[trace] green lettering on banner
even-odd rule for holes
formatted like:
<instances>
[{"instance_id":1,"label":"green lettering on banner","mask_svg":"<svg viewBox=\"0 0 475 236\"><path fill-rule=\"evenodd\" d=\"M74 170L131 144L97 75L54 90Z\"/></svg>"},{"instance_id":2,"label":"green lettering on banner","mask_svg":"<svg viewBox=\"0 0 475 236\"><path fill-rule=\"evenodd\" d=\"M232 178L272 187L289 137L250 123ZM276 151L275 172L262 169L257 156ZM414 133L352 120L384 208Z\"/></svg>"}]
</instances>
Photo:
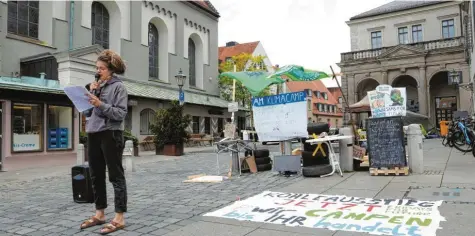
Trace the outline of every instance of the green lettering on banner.
<instances>
[{"instance_id":1,"label":"green lettering on banner","mask_svg":"<svg viewBox=\"0 0 475 236\"><path fill-rule=\"evenodd\" d=\"M370 215L363 220L369 220L374 218L379 219L386 219L390 217L388 216L376 214L371 214L373 215Z\"/></svg>"},{"instance_id":2,"label":"green lettering on banner","mask_svg":"<svg viewBox=\"0 0 475 236\"><path fill-rule=\"evenodd\" d=\"M346 219L352 219L359 220L363 219L366 215L365 213L358 214L354 213L349 213L348 215L343 218Z\"/></svg>"},{"instance_id":3,"label":"green lettering on banner","mask_svg":"<svg viewBox=\"0 0 475 236\"><path fill-rule=\"evenodd\" d=\"M420 226L429 226L431 224L432 220L432 219L428 218L430 219L424 219L424 221L423 221L419 218L415 217L411 217L406 223L406 225L412 225L413 222L415 222Z\"/></svg>"},{"instance_id":4,"label":"green lettering on banner","mask_svg":"<svg viewBox=\"0 0 475 236\"><path fill-rule=\"evenodd\" d=\"M318 217L321 216L315 213L319 212L325 212L328 210L324 210L323 209L319 210L311 210L306 212L305 215L311 217Z\"/></svg>"},{"instance_id":5,"label":"green lettering on banner","mask_svg":"<svg viewBox=\"0 0 475 236\"><path fill-rule=\"evenodd\" d=\"M339 219L343 214L343 212L339 211L335 212L333 212L322 217L327 218L333 217L335 219Z\"/></svg>"},{"instance_id":6,"label":"green lettering on banner","mask_svg":"<svg viewBox=\"0 0 475 236\"><path fill-rule=\"evenodd\" d=\"M400 221L405 217L401 216L395 216L393 217L387 222L397 224L401 224L404 222Z\"/></svg>"}]
</instances>

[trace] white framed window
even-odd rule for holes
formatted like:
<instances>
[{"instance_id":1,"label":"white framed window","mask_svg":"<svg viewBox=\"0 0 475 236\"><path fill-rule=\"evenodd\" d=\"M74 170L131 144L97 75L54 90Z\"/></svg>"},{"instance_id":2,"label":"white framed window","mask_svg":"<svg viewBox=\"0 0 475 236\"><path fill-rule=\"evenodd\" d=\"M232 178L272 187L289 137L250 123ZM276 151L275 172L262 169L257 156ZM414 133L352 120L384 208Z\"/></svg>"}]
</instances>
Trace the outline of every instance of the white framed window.
<instances>
[{"instance_id":1,"label":"white framed window","mask_svg":"<svg viewBox=\"0 0 475 236\"><path fill-rule=\"evenodd\" d=\"M372 49L382 48L382 32L380 31L374 31L376 32L371 32L371 43Z\"/></svg>"},{"instance_id":2,"label":"white framed window","mask_svg":"<svg viewBox=\"0 0 475 236\"><path fill-rule=\"evenodd\" d=\"M398 40L399 44L408 44L409 42L408 32L408 28L406 27L401 27L399 28L398 29Z\"/></svg>"},{"instance_id":3,"label":"white framed window","mask_svg":"<svg viewBox=\"0 0 475 236\"><path fill-rule=\"evenodd\" d=\"M415 43L422 42L423 40L423 38L422 25L420 24L416 25L413 25L412 28L412 42Z\"/></svg>"},{"instance_id":4,"label":"white framed window","mask_svg":"<svg viewBox=\"0 0 475 236\"><path fill-rule=\"evenodd\" d=\"M451 38L455 37L455 32L454 19L449 19L447 20L443 20L442 23L442 35L444 39Z\"/></svg>"}]
</instances>

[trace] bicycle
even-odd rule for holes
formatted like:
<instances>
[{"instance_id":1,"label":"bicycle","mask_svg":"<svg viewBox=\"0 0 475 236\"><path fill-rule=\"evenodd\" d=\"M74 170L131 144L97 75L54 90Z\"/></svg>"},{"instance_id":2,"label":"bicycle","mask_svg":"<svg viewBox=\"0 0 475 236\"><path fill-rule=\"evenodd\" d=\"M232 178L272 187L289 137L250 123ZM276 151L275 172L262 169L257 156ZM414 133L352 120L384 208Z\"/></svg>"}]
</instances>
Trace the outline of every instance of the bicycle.
<instances>
[{"instance_id":1,"label":"bicycle","mask_svg":"<svg viewBox=\"0 0 475 236\"><path fill-rule=\"evenodd\" d=\"M464 119L455 122L456 129L449 138L450 141L456 149L460 151L465 153L468 152L473 151L474 142L474 136L475 138L473 131L469 126ZM466 145L466 149L464 148Z\"/></svg>"}]
</instances>

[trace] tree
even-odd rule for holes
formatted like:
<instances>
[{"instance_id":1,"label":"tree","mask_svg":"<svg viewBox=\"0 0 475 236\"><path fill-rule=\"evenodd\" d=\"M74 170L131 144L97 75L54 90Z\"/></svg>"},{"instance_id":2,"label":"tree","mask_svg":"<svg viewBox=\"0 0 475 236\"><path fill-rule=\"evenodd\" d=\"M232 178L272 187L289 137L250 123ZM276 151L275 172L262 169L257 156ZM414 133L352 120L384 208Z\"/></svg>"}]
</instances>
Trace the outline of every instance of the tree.
<instances>
[{"instance_id":1,"label":"tree","mask_svg":"<svg viewBox=\"0 0 475 236\"><path fill-rule=\"evenodd\" d=\"M264 62L265 56L253 56L250 54L242 53L223 62L219 66L219 73L228 72L234 72L234 65L236 65L236 72L245 71L268 71ZM235 96L235 101L246 105L250 105L251 100L252 96L244 86L238 81L236 81ZM219 86L221 95L224 99L228 101L232 101L232 94L233 80L229 78L221 78L219 81ZM259 96L264 96L269 95L268 88L259 94Z\"/></svg>"}]
</instances>

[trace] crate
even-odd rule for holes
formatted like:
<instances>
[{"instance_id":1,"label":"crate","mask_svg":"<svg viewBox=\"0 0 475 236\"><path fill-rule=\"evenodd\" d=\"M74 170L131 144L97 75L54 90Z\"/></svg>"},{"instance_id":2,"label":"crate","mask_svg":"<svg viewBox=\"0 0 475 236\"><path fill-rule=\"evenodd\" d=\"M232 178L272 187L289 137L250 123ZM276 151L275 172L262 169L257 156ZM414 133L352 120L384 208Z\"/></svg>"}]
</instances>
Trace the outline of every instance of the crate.
<instances>
[{"instance_id":1,"label":"crate","mask_svg":"<svg viewBox=\"0 0 475 236\"><path fill-rule=\"evenodd\" d=\"M409 168L407 167L397 167L393 168L370 168L370 175L375 176L405 176L409 175Z\"/></svg>"}]
</instances>

